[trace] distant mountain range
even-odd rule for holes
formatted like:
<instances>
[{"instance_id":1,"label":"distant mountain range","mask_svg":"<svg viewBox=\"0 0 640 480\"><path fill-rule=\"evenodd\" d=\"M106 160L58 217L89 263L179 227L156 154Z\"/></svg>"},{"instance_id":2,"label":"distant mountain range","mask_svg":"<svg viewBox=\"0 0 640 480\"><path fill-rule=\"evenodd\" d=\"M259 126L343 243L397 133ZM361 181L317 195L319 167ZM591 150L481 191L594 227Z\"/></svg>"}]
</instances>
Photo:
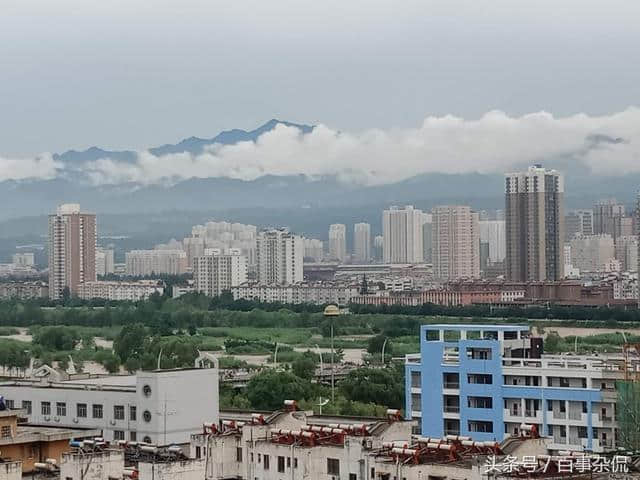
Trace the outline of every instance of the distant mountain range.
<instances>
[{"instance_id":1,"label":"distant mountain range","mask_svg":"<svg viewBox=\"0 0 640 480\"><path fill-rule=\"evenodd\" d=\"M124 162L135 162L137 153L133 151L106 151L94 146L84 151L71 150L53 157L63 165L60 177L49 180L0 181L0 215L0 222L7 219L43 215L53 211L57 204L67 202L80 203L84 209L104 214L153 214L161 212L212 212L235 209L312 209L358 209L369 206L377 208L385 205L411 203L426 209L438 203L454 203L470 204L475 208L500 208L502 204L503 176L494 174L423 174L400 182L374 186L346 184L332 176L310 179L303 175L283 176L268 175L249 181L226 178L193 178L169 185L144 185L133 183L95 186L83 180L83 166L102 157ZM631 175L609 179L575 171L566 177L567 202L569 206L588 206L601 197L616 196L621 201L631 203L640 183L640 175ZM193 137L185 139L176 144L168 144L148 149L152 154L159 155L185 152L200 154L207 146L218 144L227 145L245 141L256 141L261 134L272 130L279 124L298 128L304 134L311 132L314 126L296 124L273 119L253 131L233 129L207 139ZM0 224L0 236L5 235L8 224Z\"/></svg>"}]
</instances>

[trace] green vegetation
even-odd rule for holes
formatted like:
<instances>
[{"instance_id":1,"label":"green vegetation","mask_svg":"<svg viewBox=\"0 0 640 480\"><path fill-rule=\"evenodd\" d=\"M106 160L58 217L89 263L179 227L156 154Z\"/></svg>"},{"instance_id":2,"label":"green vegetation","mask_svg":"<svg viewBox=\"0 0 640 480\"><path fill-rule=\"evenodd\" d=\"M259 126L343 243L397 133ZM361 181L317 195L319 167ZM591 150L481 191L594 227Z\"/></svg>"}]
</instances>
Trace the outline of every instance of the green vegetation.
<instances>
[{"instance_id":1,"label":"green vegetation","mask_svg":"<svg viewBox=\"0 0 640 480\"><path fill-rule=\"evenodd\" d=\"M545 352L550 353L575 352L583 354L595 352L604 353L621 351L622 347L625 342L636 343L640 343L640 336L628 334L623 335L621 332L611 333L607 333L584 336L571 336L561 337L550 328L544 343Z\"/></svg>"}]
</instances>

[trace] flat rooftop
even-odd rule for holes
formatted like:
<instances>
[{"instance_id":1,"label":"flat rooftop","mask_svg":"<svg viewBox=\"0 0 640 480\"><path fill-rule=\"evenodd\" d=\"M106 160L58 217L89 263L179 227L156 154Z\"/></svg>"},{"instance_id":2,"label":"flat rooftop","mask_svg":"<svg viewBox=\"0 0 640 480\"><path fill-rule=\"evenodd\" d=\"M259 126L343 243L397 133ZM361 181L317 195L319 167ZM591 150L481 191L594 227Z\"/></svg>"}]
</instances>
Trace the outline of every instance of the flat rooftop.
<instances>
[{"instance_id":1,"label":"flat rooftop","mask_svg":"<svg viewBox=\"0 0 640 480\"><path fill-rule=\"evenodd\" d=\"M422 329L427 330L439 330L462 331L478 331L482 330L491 331L528 331L530 330L529 326L523 325L499 325L477 324L428 324L426 325L422 325Z\"/></svg>"}]
</instances>

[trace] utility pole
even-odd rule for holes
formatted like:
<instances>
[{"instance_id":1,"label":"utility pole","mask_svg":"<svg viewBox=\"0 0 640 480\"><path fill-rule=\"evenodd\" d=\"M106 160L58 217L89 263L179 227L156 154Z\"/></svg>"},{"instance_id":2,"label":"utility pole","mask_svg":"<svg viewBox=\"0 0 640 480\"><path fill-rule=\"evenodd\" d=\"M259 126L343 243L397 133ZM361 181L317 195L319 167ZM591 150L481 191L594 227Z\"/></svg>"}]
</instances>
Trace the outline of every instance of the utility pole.
<instances>
[{"instance_id":1,"label":"utility pole","mask_svg":"<svg viewBox=\"0 0 640 480\"><path fill-rule=\"evenodd\" d=\"M332 318L331 329L331 384L332 402L335 402L334 375L335 368L334 355L334 331L333 320Z\"/></svg>"}]
</instances>

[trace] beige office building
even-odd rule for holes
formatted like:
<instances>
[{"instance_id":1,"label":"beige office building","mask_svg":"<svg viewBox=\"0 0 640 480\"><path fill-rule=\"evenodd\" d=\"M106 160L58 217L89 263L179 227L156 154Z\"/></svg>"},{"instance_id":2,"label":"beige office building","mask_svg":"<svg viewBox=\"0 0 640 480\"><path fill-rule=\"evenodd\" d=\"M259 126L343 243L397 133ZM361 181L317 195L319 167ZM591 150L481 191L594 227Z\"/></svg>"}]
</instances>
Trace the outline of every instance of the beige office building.
<instances>
[{"instance_id":1,"label":"beige office building","mask_svg":"<svg viewBox=\"0 0 640 480\"><path fill-rule=\"evenodd\" d=\"M346 257L346 226L343 224L331 224L329 230L329 254L330 258L335 260L344 261Z\"/></svg>"},{"instance_id":2,"label":"beige office building","mask_svg":"<svg viewBox=\"0 0 640 480\"><path fill-rule=\"evenodd\" d=\"M437 206L432 211L432 248L434 276L437 278L450 280L462 278L476 278L480 276L480 248L478 219L479 215L471 210L470 206Z\"/></svg>"},{"instance_id":3,"label":"beige office building","mask_svg":"<svg viewBox=\"0 0 640 480\"><path fill-rule=\"evenodd\" d=\"M67 287L71 295L77 295L79 285L85 282L96 281L96 243L97 231L95 214L81 213L79 204L66 204L59 206L56 213L49 216L49 295L51 299L61 299L64 291Z\"/></svg>"},{"instance_id":4,"label":"beige office building","mask_svg":"<svg viewBox=\"0 0 640 480\"><path fill-rule=\"evenodd\" d=\"M508 280L521 282L542 281L557 281L564 277L564 183L563 176L555 170L548 170L536 165L529 168L526 172L510 173L506 175L505 182L506 261L506 274Z\"/></svg>"}]
</instances>

